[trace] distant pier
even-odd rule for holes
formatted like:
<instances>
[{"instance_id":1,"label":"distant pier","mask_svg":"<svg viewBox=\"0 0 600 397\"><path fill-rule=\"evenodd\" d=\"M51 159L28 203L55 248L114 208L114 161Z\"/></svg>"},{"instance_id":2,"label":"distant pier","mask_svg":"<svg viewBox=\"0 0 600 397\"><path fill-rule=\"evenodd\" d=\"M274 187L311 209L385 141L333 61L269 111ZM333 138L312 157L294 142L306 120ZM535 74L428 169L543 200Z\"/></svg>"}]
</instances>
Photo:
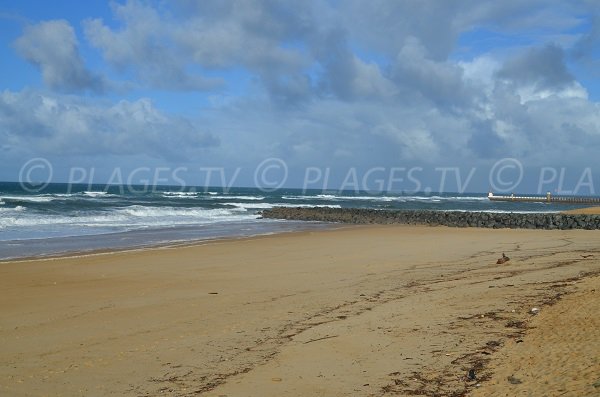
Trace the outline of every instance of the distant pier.
<instances>
[{"instance_id":1,"label":"distant pier","mask_svg":"<svg viewBox=\"0 0 600 397\"><path fill-rule=\"evenodd\" d=\"M554 196L549 192L544 196L518 196L513 194L509 195L494 195L491 191L488 195L488 199L492 201L515 202L540 202L566 204L581 204L600 205L600 197L584 197Z\"/></svg>"}]
</instances>

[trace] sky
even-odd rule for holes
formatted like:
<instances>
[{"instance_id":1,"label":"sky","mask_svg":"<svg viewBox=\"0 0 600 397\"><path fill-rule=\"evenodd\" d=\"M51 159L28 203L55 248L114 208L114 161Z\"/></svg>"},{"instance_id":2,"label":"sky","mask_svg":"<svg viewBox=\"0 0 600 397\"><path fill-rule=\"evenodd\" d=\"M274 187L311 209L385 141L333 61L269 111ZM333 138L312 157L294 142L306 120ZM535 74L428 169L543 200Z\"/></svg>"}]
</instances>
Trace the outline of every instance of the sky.
<instances>
[{"instance_id":1,"label":"sky","mask_svg":"<svg viewBox=\"0 0 600 397\"><path fill-rule=\"evenodd\" d=\"M259 186L313 188L329 190L382 187L386 190L466 191L558 191L595 195L600 187L600 2L593 0L502 0L253 1L249 0L93 1L2 1L0 5L0 180L17 181L24 178L68 182L121 183L147 181L160 184Z\"/></svg>"}]
</instances>

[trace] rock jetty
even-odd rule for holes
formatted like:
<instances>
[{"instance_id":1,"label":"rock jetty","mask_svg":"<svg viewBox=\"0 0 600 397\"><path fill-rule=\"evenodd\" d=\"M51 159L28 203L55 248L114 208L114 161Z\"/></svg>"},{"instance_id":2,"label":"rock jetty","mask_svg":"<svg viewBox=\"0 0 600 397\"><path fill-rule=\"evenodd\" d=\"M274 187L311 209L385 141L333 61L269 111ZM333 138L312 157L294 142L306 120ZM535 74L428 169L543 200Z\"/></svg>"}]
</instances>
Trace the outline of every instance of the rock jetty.
<instances>
[{"instance_id":1,"label":"rock jetty","mask_svg":"<svg viewBox=\"0 0 600 397\"><path fill-rule=\"evenodd\" d=\"M591 230L600 229L600 215L579 215L555 213L501 213L421 210L383 210L348 208L328 208L324 207L302 208L277 207L262 211L262 218L310 221L361 224L400 224L460 227L502 228L545 229L584 229Z\"/></svg>"}]
</instances>

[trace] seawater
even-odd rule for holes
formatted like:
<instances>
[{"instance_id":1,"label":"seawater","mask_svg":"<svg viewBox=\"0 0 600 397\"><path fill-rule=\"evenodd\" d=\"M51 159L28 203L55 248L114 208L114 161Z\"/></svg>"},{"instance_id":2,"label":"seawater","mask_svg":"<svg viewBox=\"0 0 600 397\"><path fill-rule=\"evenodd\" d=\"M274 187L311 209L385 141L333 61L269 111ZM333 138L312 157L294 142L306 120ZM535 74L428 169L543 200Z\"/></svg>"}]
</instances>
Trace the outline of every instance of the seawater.
<instances>
[{"instance_id":1,"label":"seawater","mask_svg":"<svg viewBox=\"0 0 600 397\"><path fill-rule=\"evenodd\" d=\"M124 186L51 184L38 191L16 183L0 183L0 259L36 256L101 249L126 248L226 237L238 237L283 232L324 226L320 224L260 219L260 211L277 206L298 207L366 208L381 209L510 212L555 212L578 207L543 203L514 203L490 202L485 193L458 194L454 193L427 194L423 193L377 193L346 191L342 192L326 192L319 190L282 189L272 192L254 188L216 188L168 186Z\"/></svg>"}]
</instances>

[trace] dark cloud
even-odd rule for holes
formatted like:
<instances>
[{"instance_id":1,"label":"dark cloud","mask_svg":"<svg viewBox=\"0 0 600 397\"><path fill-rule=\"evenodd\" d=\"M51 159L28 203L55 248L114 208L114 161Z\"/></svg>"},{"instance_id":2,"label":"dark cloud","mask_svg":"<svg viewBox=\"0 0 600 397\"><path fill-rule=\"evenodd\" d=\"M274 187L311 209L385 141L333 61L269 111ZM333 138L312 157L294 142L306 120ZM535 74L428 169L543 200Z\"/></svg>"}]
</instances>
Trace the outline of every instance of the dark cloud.
<instances>
[{"instance_id":1,"label":"dark cloud","mask_svg":"<svg viewBox=\"0 0 600 397\"><path fill-rule=\"evenodd\" d=\"M449 62L432 60L426 50L416 38L410 38L399 52L392 66L392 74L394 82L403 89L403 93L414 100L418 97L432 102L438 106L446 107L460 104L464 105L469 99L468 89L463 79L463 70L455 64Z\"/></svg>"},{"instance_id":2,"label":"dark cloud","mask_svg":"<svg viewBox=\"0 0 600 397\"><path fill-rule=\"evenodd\" d=\"M495 130L492 120L485 120L479 123L474 122L473 125L475 131L470 137L468 141L468 148L477 156L481 159L490 159L506 157L507 153L510 153L508 148L503 139L500 138Z\"/></svg>"},{"instance_id":3,"label":"dark cloud","mask_svg":"<svg viewBox=\"0 0 600 397\"><path fill-rule=\"evenodd\" d=\"M395 94L396 90L389 78L377 63L361 59L350 47L347 36L343 30L337 28L321 33L320 38L311 44L312 55L322 71L317 77L318 91L314 94L326 97L335 97L344 101L365 100L383 100Z\"/></svg>"},{"instance_id":4,"label":"dark cloud","mask_svg":"<svg viewBox=\"0 0 600 397\"><path fill-rule=\"evenodd\" d=\"M16 40L15 47L21 56L41 69L44 82L49 88L70 92L75 92L88 90L99 92L104 90L103 80L98 76L87 70L79 53L77 39L73 29L67 21L61 20L53 20L26 27L22 36Z\"/></svg>"},{"instance_id":5,"label":"dark cloud","mask_svg":"<svg viewBox=\"0 0 600 397\"><path fill-rule=\"evenodd\" d=\"M405 44L405 40L415 38L422 43L433 59L440 60L445 59L454 47L461 28L456 22L458 15L466 11L469 7L460 7L460 2L441 2L433 0L417 1L394 1L378 0L366 2L358 0L354 0L346 2L341 2L342 9L340 13L345 16L345 25L348 29L352 39L357 40L366 48L371 48L395 56Z\"/></svg>"},{"instance_id":6,"label":"dark cloud","mask_svg":"<svg viewBox=\"0 0 600 397\"><path fill-rule=\"evenodd\" d=\"M512 34L522 34L530 36L533 29L544 29L547 33L560 31L577 25L581 22L569 13L584 12L586 7L577 5L577 2L550 2L543 0L507 0L501 1L459 0L453 1L419 0L398 1L380 0L367 1L357 0L339 2L339 23L346 28L351 40L357 42L362 48L374 50L395 57L406 44L407 40L417 40L424 48L429 58L437 62L447 60L454 50L461 35L474 29L485 27Z\"/></svg>"},{"instance_id":7,"label":"dark cloud","mask_svg":"<svg viewBox=\"0 0 600 397\"><path fill-rule=\"evenodd\" d=\"M596 79L600 74L600 4L594 4L596 11L590 19L590 27L589 31L582 35L573 47L570 54L583 65Z\"/></svg>"},{"instance_id":8,"label":"dark cloud","mask_svg":"<svg viewBox=\"0 0 600 397\"><path fill-rule=\"evenodd\" d=\"M563 88L573 83L575 78L569 73L565 63L565 54L563 49L554 44L550 44L540 48L530 48L523 53L510 60L498 71L497 76L502 79L510 80L518 84L534 86L536 90L557 89Z\"/></svg>"},{"instance_id":9,"label":"dark cloud","mask_svg":"<svg viewBox=\"0 0 600 397\"><path fill-rule=\"evenodd\" d=\"M312 97L312 93L314 89L312 81L309 75L295 74L290 75L278 74L273 75L268 73L261 76L262 83L264 84L276 104L284 105L284 107L301 105Z\"/></svg>"}]
</instances>

